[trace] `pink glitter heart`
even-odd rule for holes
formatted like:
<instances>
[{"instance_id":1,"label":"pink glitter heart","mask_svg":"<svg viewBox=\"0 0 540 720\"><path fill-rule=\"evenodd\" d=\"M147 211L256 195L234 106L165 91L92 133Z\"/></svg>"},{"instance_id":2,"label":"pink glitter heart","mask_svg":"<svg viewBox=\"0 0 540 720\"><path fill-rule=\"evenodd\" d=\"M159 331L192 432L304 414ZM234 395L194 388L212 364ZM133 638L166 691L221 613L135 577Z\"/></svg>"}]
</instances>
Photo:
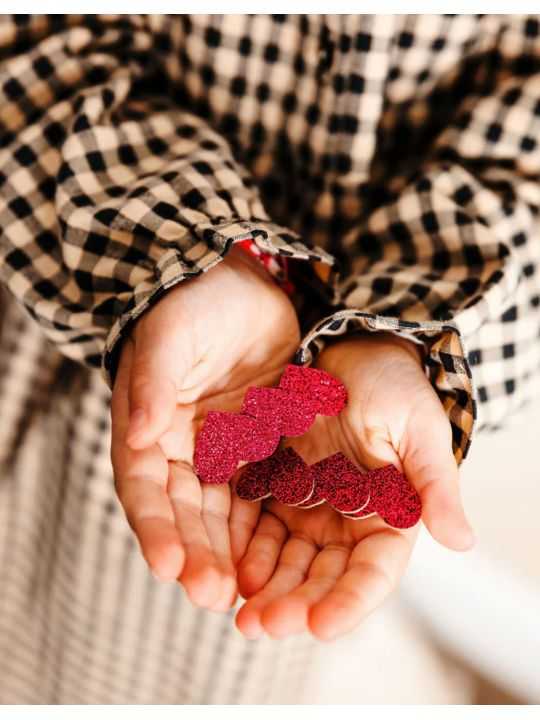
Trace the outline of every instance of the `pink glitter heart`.
<instances>
[{"instance_id":1,"label":"pink glitter heart","mask_svg":"<svg viewBox=\"0 0 540 720\"><path fill-rule=\"evenodd\" d=\"M294 395L279 388L250 387L245 395L241 412L274 425L278 427L280 435L292 437L302 435L309 430L315 419L317 411L318 403L299 395Z\"/></svg>"},{"instance_id":2,"label":"pink glitter heart","mask_svg":"<svg viewBox=\"0 0 540 720\"><path fill-rule=\"evenodd\" d=\"M252 430L246 423L246 431L245 442L241 459L250 462L256 462L264 459L272 455L279 445L280 439L280 433L278 427L274 424L268 423L264 423L247 415L241 415L238 417L244 417L256 423Z\"/></svg>"},{"instance_id":3,"label":"pink glitter heart","mask_svg":"<svg viewBox=\"0 0 540 720\"><path fill-rule=\"evenodd\" d=\"M194 466L202 482L225 483L234 473L240 461L257 462L269 457L277 448L281 436L295 436L304 434L314 422L317 413L328 415L337 415L346 403L347 393L343 384L324 371L288 364L281 378L279 388L248 388L240 413L210 412L197 439L194 455Z\"/></svg>"},{"instance_id":4,"label":"pink glitter heart","mask_svg":"<svg viewBox=\"0 0 540 720\"><path fill-rule=\"evenodd\" d=\"M311 466L315 481L315 485L319 494L335 509L341 512L357 512L366 506L370 497L369 483L367 474L363 474L343 453L339 452L326 458Z\"/></svg>"},{"instance_id":5,"label":"pink glitter heart","mask_svg":"<svg viewBox=\"0 0 540 720\"><path fill-rule=\"evenodd\" d=\"M305 398L310 398L318 404L317 412L324 415L331 416L339 414L346 404L347 398L347 393L345 385L325 371L313 368L293 365L288 365L285 370L279 382L279 387L293 394L298 394Z\"/></svg>"},{"instance_id":6,"label":"pink glitter heart","mask_svg":"<svg viewBox=\"0 0 540 720\"><path fill-rule=\"evenodd\" d=\"M273 453L279 442L279 433L271 427L263 426L250 416L224 412L210 411L207 416L197 439L194 455L194 467L201 481L214 484L227 482L234 473L241 460L259 460Z\"/></svg>"}]
</instances>

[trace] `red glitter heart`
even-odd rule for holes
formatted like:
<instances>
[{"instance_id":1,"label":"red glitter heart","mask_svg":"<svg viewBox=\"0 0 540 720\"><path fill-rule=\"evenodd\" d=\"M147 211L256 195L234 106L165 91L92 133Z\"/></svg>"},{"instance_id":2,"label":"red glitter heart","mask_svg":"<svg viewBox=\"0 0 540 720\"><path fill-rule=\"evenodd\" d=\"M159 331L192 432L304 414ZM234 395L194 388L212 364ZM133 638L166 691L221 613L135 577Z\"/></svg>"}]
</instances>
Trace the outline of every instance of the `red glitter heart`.
<instances>
[{"instance_id":1,"label":"red glitter heart","mask_svg":"<svg viewBox=\"0 0 540 720\"><path fill-rule=\"evenodd\" d=\"M274 425L278 428L280 435L292 437L302 435L307 432L315 420L318 403L299 395L294 395L279 388L250 387L245 395L241 412Z\"/></svg>"},{"instance_id":2,"label":"red glitter heart","mask_svg":"<svg viewBox=\"0 0 540 720\"><path fill-rule=\"evenodd\" d=\"M240 460L255 461L267 457L273 453L279 442L279 433L272 427L263 425L250 416L232 413L210 411L207 416L197 439L194 455L194 467L201 481L214 484L227 482L234 473Z\"/></svg>"},{"instance_id":3,"label":"red glitter heart","mask_svg":"<svg viewBox=\"0 0 540 720\"><path fill-rule=\"evenodd\" d=\"M317 492L335 509L341 512L357 512L366 506L370 497L368 475L362 473L343 453L339 452L326 458L311 466L311 470L314 476Z\"/></svg>"},{"instance_id":4,"label":"red glitter heart","mask_svg":"<svg viewBox=\"0 0 540 720\"><path fill-rule=\"evenodd\" d=\"M301 503L298 504L298 507L304 509L310 509L322 504L326 501L315 481L315 479L312 475L314 481L313 485L313 491L309 498Z\"/></svg>"},{"instance_id":5,"label":"red glitter heart","mask_svg":"<svg viewBox=\"0 0 540 720\"><path fill-rule=\"evenodd\" d=\"M310 497L313 490L313 482L309 467L299 455L290 447L277 452L265 460L248 465L242 474L236 486L236 492L240 498L252 501L259 500L271 495L277 500L286 505L296 505Z\"/></svg>"},{"instance_id":6,"label":"red glitter heart","mask_svg":"<svg viewBox=\"0 0 540 720\"><path fill-rule=\"evenodd\" d=\"M317 477L317 471L313 472L314 465L310 466L310 469L313 480L313 492L307 500L299 504L299 507L307 509L321 504L325 502L324 488L324 484L320 482L320 478Z\"/></svg>"},{"instance_id":7,"label":"red glitter heart","mask_svg":"<svg viewBox=\"0 0 540 720\"><path fill-rule=\"evenodd\" d=\"M202 482L223 483L232 477L240 461L257 462L269 457L275 450L282 435L295 436L304 434L314 422L316 414L337 415L346 403L347 393L343 384L324 371L288 364L281 378L279 388L248 388L240 413L210 412L197 438L194 456L194 466Z\"/></svg>"},{"instance_id":8,"label":"red glitter heart","mask_svg":"<svg viewBox=\"0 0 540 720\"><path fill-rule=\"evenodd\" d=\"M400 472L392 465L387 466L370 471L369 476L370 496L369 507L378 514L387 524L395 528L403 529L413 526L420 520L422 508L420 497L417 492L407 479L404 474Z\"/></svg>"},{"instance_id":9,"label":"red glitter heart","mask_svg":"<svg viewBox=\"0 0 540 720\"><path fill-rule=\"evenodd\" d=\"M314 484L313 477L309 467L305 462L291 447L279 451L273 457L268 459L274 461L271 468L270 485L270 490L273 497L284 504L294 506L306 501L313 494Z\"/></svg>"},{"instance_id":10,"label":"red glitter heart","mask_svg":"<svg viewBox=\"0 0 540 720\"><path fill-rule=\"evenodd\" d=\"M280 433L276 425L270 423L266 424L259 421L246 415L240 415L240 417L244 417L256 423L252 430L250 425L248 432L246 423L246 432L245 443L241 459L250 462L256 462L264 459L272 455L279 445L280 439Z\"/></svg>"},{"instance_id":11,"label":"red glitter heart","mask_svg":"<svg viewBox=\"0 0 540 720\"><path fill-rule=\"evenodd\" d=\"M299 394L305 398L310 398L317 403L317 412L324 415L331 416L339 414L346 404L347 398L346 386L327 372L314 368L292 365L288 365L285 370L279 382L279 387L293 394Z\"/></svg>"},{"instance_id":12,"label":"red glitter heart","mask_svg":"<svg viewBox=\"0 0 540 720\"><path fill-rule=\"evenodd\" d=\"M270 481L272 462L272 456L262 461L247 465L243 471L236 485L235 489L238 496L242 499L250 501L258 501L270 496Z\"/></svg>"}]
</instances>

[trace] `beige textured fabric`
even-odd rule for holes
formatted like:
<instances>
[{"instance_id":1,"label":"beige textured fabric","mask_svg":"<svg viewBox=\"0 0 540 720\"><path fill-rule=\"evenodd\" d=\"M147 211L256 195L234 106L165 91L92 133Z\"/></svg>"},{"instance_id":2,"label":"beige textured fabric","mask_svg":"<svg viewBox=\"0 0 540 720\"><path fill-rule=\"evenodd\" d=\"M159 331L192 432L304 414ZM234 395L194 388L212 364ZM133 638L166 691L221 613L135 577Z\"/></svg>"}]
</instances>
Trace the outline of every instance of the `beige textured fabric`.
<instances>
[{"instance_id":1,"label":"beige textured fabric","mask_svg":"<svg viewBox=\"0 0 540 720\"><path fill-rule=\"evenodd\" d=\"M0 395L2 408L0 490L0 703L269 703L298 698L316 644L307 637L279 643L268 639L256 642L246 640L234 627L232 611L226 616L192 608L179 584L159 584L147 570L115 495L109 457L109 392L98 372L74 365L46 346L35 324L13 303L4 308L0 363Z\"/></svg>"}]
</instances>

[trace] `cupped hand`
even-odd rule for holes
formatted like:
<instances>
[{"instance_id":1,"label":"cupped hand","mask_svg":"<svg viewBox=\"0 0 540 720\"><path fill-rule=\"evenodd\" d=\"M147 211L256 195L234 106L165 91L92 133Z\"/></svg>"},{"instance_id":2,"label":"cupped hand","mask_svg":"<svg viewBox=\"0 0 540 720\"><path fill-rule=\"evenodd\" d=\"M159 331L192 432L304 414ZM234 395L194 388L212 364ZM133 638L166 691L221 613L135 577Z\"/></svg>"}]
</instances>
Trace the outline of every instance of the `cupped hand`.
<instances>
[{"instance_id":1,"label":"cupped hand","mask_svg":"<svg viewBox=\"0 0 540 720\"><path fill-rule=\"evenodd\" d=\"M136 322L130 337L124 341L114 385L112 401L112 457L117 493L149 567L159 579L180 581L194 604L216 610L227 610L236 598L235 548L230 543L230 523L236 541L244 546L251 528L243 525L241 519L229 518L231 501L229 485L201 485L192 468L194 438L208 410L239 411L246 388L252 385L274 384L299 343L299 331L295 310L288 298L255 260L234 246L224 260L205 274L174 287Z\"/></svg>"},{"instance_id":2,"label":"cupped hand","mask_svg":"<svg viewBox=\"0 0 540 720\"><path fill-rule=\"evenodd\" d=\"M395 587L404 571L417 535L417 528L399 530L389 527L377 515L361 520L346 519L326 504L308 510L285 506L273 500L265 501L262 506L235 498L235 515L242 517L243 527L253 526L253 535L238 566L239 591L247 600L236 616L237 627L249 638L256 638L265 632L276 638L307 631L321 639L331 639L351 630L384 600ZM341 341L322 352L316 365L344 381L349 393L348 405L338 417L318 417L311 429L303 437L291 439L289 443L309 464L340 450L364 470L391 463L403 471L420 494L423 506L422 519L434 538L452 550L467 550L475 541L464 514L459 492L458 471L452 450L450 425L440 400L425 375L417 346L389 333Z\"/></svg>"}]
</instances>

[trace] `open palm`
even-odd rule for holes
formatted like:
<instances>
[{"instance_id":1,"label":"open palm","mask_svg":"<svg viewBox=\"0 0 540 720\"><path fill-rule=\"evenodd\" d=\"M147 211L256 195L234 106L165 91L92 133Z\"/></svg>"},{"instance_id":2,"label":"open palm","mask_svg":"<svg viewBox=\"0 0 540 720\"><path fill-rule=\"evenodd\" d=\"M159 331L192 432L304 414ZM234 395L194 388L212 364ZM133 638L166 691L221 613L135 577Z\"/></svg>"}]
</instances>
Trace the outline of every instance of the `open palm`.
<instances>
[{"instance_id":1,"label":"open palm","mask_svg":"<svg viewBox=\"0 0 540 720\"><path fill-rule=\"evenodd\" d=\"M307 510L285 506L272 499L261 504L242 501L234 497L232 517L242 517L244 527L251 524L255 530L237 570L240 591L247 600L237 614L237 626L247 637L255 638L266 632L277 638L309 630L320 639L330 639L353 628L372 610L380 604L397 584L405 568L417 534L417 529L397 530L387 526L377 515L363 520L346 519L326 504ZM472 534L464 515L459 495L457 467L452 453L450 427L440 401L424 374L418 353L413 345L388 334L342 341L322 353L316 365L344 381L349 393L349 401L342 414L333 418L319 417L307 434L288 443L310 464L340 450L364 470L392 463L404 472L422 496L424 522L435 538L450 548L465 549L472 544Z\"/></svg>"},{"instance_id":2,"label":"open palm","mask_svg":"<svg viewBox=\"0 0 540 720\"><path fill-rule=\"evenodd\" d=\"M137 322L130 337L124 342L114 386L112 402L112 456L117 493L147 561L154 574L162 580L180 580L194 604L216 610L227 610L236 598L236 573L230 540L230 485L201 485L192 468L194 439L209 409L238 412L248 386L274 384L297 347L300 333L294 308L287 297L249 256L233 248L223 262L195 281L186 281L170 291ZM245 543L245 528L241 525L234 534L236 540Z\"/></svg>"}]
</instances>

